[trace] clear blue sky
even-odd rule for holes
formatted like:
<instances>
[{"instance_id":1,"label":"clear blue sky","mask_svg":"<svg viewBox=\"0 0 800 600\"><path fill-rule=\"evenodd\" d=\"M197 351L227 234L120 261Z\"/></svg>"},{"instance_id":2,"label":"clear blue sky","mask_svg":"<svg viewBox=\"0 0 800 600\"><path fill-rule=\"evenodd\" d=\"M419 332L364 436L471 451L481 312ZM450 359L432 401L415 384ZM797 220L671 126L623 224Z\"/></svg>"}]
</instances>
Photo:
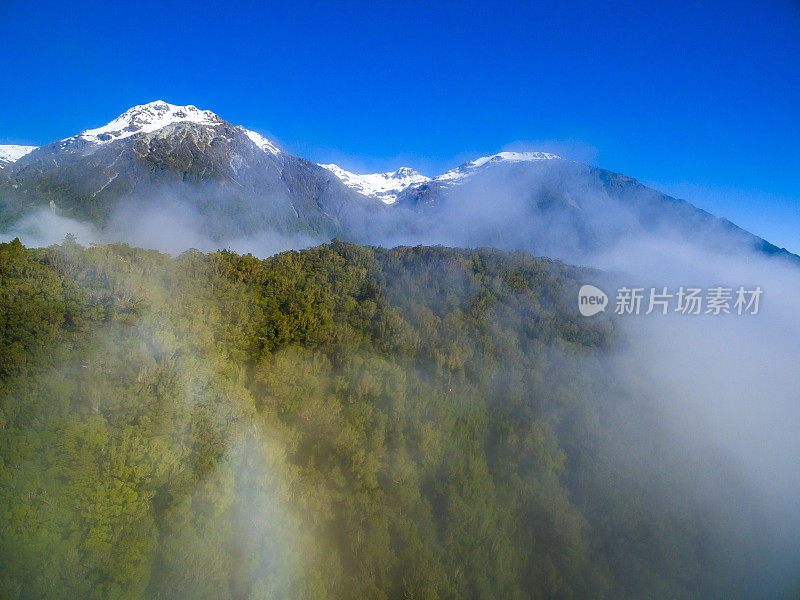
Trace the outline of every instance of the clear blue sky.
<instances>
[{"instance_id":1,"label":"clear blue sky","mask_svg":"<svg viewBox=\"0 0 800 600\"><path fill-rule=\"evenodd\" d=\"M115 3L0 0L0 45L4 53L0 75L0 142L43 144L107 122L132 105L159 99L211 109L226 119L270 135L290 151L317 161L334 161L354 169L385 170L407 164L432 176L465 160L513 146L548 149L631 176L685 198L795 252L800 252L800 0L778 0L711 2L505 2L459 3L303 2L160 2Z\"/></svg>"}]
</instances>

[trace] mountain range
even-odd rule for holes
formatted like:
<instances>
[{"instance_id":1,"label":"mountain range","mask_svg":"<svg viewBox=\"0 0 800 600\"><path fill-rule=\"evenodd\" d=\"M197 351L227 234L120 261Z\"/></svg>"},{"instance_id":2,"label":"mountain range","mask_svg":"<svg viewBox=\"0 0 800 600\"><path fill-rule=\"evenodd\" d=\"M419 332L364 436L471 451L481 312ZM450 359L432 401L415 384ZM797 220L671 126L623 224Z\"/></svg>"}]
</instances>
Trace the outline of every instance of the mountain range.
<instances>
[{"instance_id":1,"label":"mountain range","mask_svg":"<svg viewBox=\"0 0 800 600\"><path fill-rule=\"evenodd\" d=\"M747 248L800 260L788 252L686 202L650 189L629 177L541 152L502 152L473 160L437 176L427 177L406 166L390 173L356 174L333 164L319 164L293 155L258 133L230 123L210 111L158 101L133 107L106 125L40 147L0 146L0 231L11 231L21 218L43 207L58 215L93 225L108 238L123 237L121 224L157 217L171 223L189 218L205 237L219 244L257 234L300 235L310 241L326 241L334 237L369 244L437 244L518 249L581 263L591 262L590 257L641 237L668 236L718 248Z\"/></svg>"}]
</instances>

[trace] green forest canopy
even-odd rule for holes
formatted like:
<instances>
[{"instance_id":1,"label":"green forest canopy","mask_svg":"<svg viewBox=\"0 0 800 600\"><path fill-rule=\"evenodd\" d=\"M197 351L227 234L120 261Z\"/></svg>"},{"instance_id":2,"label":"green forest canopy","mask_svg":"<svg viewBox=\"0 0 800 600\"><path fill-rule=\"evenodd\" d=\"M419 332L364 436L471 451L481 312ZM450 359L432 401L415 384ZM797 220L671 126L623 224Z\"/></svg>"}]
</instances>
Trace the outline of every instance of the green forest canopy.
<instances>
[{"instance_id":1,"label":"green forest canopy","mask_svg":"<svg viewBox=\"0 0 800 600\"><path fill-rule=\"evenodd\" d=\"M690 493L692 478L704 475L659 431L657 405L602 364L621 341L611 319L578 317L572 299L588 272L522 253L421 247L386 250L338 242L262 260L225 251L208 254L190 250L176 258L119 244L83 248L71 241L45 249L26 249L17 240L0 246L0 598L130 599L401 598L732 598L748 574L748 555L736 526Z\"/></svg>"}]
</instances>

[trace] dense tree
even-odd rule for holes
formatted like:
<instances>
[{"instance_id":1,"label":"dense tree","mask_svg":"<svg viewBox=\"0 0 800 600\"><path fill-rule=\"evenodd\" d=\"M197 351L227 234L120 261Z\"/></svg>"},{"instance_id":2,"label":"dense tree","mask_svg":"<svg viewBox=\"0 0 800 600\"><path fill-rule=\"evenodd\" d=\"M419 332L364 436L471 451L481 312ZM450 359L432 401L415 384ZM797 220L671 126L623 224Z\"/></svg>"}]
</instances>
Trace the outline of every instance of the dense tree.
<instances>
[{"instance_id":1,"label":"dense tree","mask_svg":"<svg viewBox=\"0 0 800 600\"><path fill-rule=\"evenodd\" d=\"M193 250L175 258L118 244L85 249L70 241L47 249L25 249L16 239L0 248L0 598L227 598L249 600L272 598L705 598L727 593L714 586L734 572L737 557L722 552L728 533L694 502L675 493L695 474L677 469L666 440L650 433L650 419L630 420L627 440L651 436L651 468L663 474L661 486L619 463L606 421L630 401L616 381L591 365L618 342L611 320L578 318L570 302L585 272L552 261L487 249L404 248L374 249L339 242L261 260L224 251L205 255Z\"/></svg>"}]
</instances>

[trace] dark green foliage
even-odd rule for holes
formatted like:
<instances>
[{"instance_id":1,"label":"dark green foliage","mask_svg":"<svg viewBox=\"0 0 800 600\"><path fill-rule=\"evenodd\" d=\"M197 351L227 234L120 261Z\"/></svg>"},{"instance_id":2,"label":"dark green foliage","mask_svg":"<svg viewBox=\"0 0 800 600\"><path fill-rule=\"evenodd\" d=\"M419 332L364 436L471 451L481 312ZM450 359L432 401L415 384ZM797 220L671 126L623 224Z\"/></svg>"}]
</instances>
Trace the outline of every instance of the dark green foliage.
<instances>
[{"instance_id":1,"label":"dark green foliage","mask_svg":"<svg viewBox=\"0 0 800 600\"><path fill-rule=\"evenodd\" d=\"M601 420L615 409L604 395L615 383L598 381L594 361L615 344L608 319L580 319L569 302L584 272L522 253L434 248L373 249L338 242L265 260L228 253L188 252L176 258L119 245L82 248L73 243L27 251L17 241L0 245L0 599L47 598L454 598L577 598L710 597L720 536L689 503L668 511L657 502L661 492L618 464ZM661 452L654 437L654 469L672 468Z\"/></svg>"}]
</instances>

